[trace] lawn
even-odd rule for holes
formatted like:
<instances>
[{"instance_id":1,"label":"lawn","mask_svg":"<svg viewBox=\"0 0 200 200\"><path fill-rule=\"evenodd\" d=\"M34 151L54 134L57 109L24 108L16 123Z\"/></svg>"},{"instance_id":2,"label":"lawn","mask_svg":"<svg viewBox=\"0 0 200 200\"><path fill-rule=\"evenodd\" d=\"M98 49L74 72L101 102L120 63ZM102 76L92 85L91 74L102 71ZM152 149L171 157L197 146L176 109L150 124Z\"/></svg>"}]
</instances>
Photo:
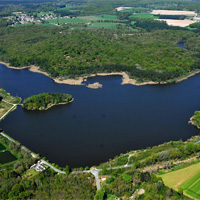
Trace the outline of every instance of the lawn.
<instances>
[{"instance_id":1,"label":"lawn","mask_svg":"<svg viewBox=\"0 0 200 200\"><path fill-rule=\"evenodd\" d=\"M170 172L159 176L163 178L163 180L166 186L167 186L176 190L177 190L180 188L182 188L185 194L191 197L200 199L200 163L196 164L194 164L188 167L176 171Z\"/></svg>"},{"instance_id":2,"label":"lawn","mask_svg":"<svg viewBox=\"0 0 200 200\"><path fill-rule=\"evenodd\" d=\"M145 18L154 19L158 19L159 17L152 15L154 14L142 13L136 13L138 14L134 14L129 17L141 18Z\"/></svg>"},{"instance_id":3,"label":"lawn","mask_svg":"<svg viewBox=\"0 0 200 200\"><path fill-rule=\"evenodd\" d=\"M39 174L41 172L38 172L34 169L30 169L26 171L23 175L24 178L31 179L35 176Z\"/></svg>"}]
</instances>

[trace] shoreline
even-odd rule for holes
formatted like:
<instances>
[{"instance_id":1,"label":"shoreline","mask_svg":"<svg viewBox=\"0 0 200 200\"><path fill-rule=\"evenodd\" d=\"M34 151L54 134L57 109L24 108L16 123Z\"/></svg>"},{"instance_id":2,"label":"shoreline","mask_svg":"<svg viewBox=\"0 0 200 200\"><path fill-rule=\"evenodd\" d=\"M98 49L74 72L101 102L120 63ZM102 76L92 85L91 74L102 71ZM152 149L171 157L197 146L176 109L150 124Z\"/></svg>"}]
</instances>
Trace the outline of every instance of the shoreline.
<instances>
[{"instance_id":1,"label":"shoreline","mask_svg":"<svg viewBox=\"0 0 200 200\"><path fill-rule=\"evenodd\" d=\"M94 74L86 75L72 79L68 78L64 79L60 78L53 78L46 72L40 70L39 67L34 65L21 67L14 67L12 66L8 63L0 61L0 64L2 64L9 68L19 70L24 69L28 69L29 71L42 74L48 77L54 81L55 83L73 85L85 85L83 82L88 80L86 79L97 76L111 76L118 75L122 76L122 81L121 85L129 84L137 86L149 85L153 85L170 84L170 82L169 81L161 82L149 81L138 83L136 79L133 79L129 77L128 73L124 72L118 72L102 73L98 73ZM178 83L183 81L199 73L200 73L200 70L197 70L190 73L189 73L183 77L178 78L174 79L173 83Z\"/></svg>"},{"instance_id":2,"label":"shoreline","mask_svg":"<svg viewBox=\"0 0 200 200\"><path fill-rule=\"evenodd\" d=\"M71 98L73 99L67 102L64 102L56 104L50 104L49 107L48 107L45 109L32 110L28 110L24 108L22 108L28 111L45 111L55 106L61 105L65 105L73 102L74 100L74 98Z\"/></svg>"},{"instance_id":3,"label":"shoreline","mask_svg":"<svg viewBox=\"0 0 200 200\"><path fill-rule=\"evenodd\" d=\"M198 129L200 129L200 126L195 124L193 120L194 116L192 116L188 122L188 124L190 124L194 126Z\"/></svg>"}]
</instances>

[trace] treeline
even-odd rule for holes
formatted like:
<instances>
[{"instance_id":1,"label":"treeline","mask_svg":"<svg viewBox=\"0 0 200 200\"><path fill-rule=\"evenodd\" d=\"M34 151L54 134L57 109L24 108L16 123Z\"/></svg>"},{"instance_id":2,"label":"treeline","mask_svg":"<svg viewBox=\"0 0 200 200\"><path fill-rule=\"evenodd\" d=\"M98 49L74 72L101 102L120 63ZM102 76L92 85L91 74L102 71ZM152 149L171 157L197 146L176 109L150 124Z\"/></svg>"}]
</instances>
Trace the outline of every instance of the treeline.
<instances>
[{"instance_id":1,"label":"treeline","mask_svg":"<svg viewBox=\"0 0 200 200\"><path fill-rule=\"evenodd\" d=\"M67 103L71 101L72 100L72 96L68 94L52 93L41 93L43 94L34 95L25 99L24 100L22 106L24 109L29 110L45 110L54 105L60 104L63 103Z\"/></svg>"},{"instance_id":2,"label":"treeline","mask_svg":"<svg viewBox=\"0 0 200 200\"><path fill-rule=\"evenodd\" d=\"M154 15L159 17L159 19L172 19L179 20L183 20L188 16L182 15Z\"/></svg>"}]
</instances>

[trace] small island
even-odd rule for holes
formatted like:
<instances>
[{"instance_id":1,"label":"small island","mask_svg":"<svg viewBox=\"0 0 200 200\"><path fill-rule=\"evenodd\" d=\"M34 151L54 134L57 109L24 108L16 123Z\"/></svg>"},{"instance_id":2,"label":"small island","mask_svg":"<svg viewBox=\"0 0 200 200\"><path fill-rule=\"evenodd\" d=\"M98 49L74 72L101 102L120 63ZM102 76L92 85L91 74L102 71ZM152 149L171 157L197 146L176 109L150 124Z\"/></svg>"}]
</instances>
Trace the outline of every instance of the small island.
<instances>
[{"instance_id":1,"label":"small island","mask_svg":"<svg viewBox=\"0 0 200 200\"><path fill-rule=\"evenodd\" d=\"M98 89L103 87L103 85L98 82L96 82L92 84L88 84L87 87L93 89Z\"/></svg>"},{"instance_id":2,"label":"small island","mask_svg":"<svg viewBox=\"0 0 200 200\"><path fill-rule=\"evenodd\" d=\"M52 107L53 106L63 104L71 103L73 100L72 95L68 94L54 93L41 93L43 94L34 95L25 99L24 100L22 106L24 109L29 110L46 110Z\"/></svg>"},{"instance_id":3,"label":"small island","mask_svg":"<svg viewBox=\"0 0 200 200\"><path fill-rule=\"evenodd\" d=\"M195 126L199 129L200 129L200 111L195 111L194 115L191 117L189 123Z\"/></svg>"}]
</instances>

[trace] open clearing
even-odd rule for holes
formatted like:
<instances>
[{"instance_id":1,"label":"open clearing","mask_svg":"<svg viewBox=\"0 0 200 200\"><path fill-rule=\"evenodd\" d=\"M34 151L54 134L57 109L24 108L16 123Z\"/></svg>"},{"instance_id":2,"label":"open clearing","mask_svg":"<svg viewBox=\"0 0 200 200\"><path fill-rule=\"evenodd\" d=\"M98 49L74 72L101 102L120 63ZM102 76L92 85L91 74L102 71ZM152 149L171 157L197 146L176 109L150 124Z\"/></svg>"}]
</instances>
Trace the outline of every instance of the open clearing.
<instances>
[{"instance_id":1,"label":"open clearing","mask_svg":"<svg viewBox=\"0 0 200 200\"><path fill-rule=\"evenodd\" d=\"M197 14L193 11L185 11L171 10L154 10L150 13L156 15L183 15L190 16L194 16Z\"/></svg>"},{"instance_id":2,"label":"open clearing","mask_svg":"<svg viewBox=\"0 0 200 200\"><path fill-rule=\"evenodd\" d=\"M133 7L117 7L116 9L117 11L121 11L127 9L131 9Z\"/></svg>"},{"instance_id":3,"label":"open clearing","mask_svg":"<svg viewBox=\"0 0 200 200\"><path fill-rule=\"evenodd\" d=\"M191 24L195 23L195 21L191 20L179 20L165 19L158 19L156 20L162 21L166 21L168 25L174 26L185 27L190 25Z\"/></svg>"},{"instance_id":4,"label":"open clearing","mask_svg":"<svg viewBox=\"0 0 200 200\"><path fill-rule=\"evenodd\" d=\"M80 23L89 23L94 22L100 20L118 20L116 15L94 15L92 16L88 16L73 18L64 17L60 18L47 20L49 23L54 24L61 23L59 24L66 23L73 23L71 24Z\"/></svg>"},{"instance_id":5,"label":"open clearing","mask_svg":"<svg viewBox=\"0 0 200 200\"><path fill-rule=\"evenodd\" d=\"M154 14L144 13L137 13L130 16L131 17L140 18L144 18L157 19L160 17L156 16L152 15Z\"/></svg>"},{"instance_id":6,"label":"open clearing","mask_svg":"<svg viewBox=\"0 0 200 200\"><path fill-rule=\"evenodd\" d=\"M161 175L160 176L163 180L166 186L167 186L176 190L177 190L180 188L182 188L185 194L191 197L196 199L200 199L200 163L196 164L194 164L191 166L175 171L171 172Z\"/></svg>"},{"instance_id":7,"label":"open clearing","mask_svg":"<svg viewBox=\"0 0 200 200\"><path fill-rule=\"evenodd\" d=\"M116 28L116 25L117 27L118 23L108 23L105 22L101 23L93 23L86 28L109 28L113 29ZM120 23L122 25L126 25L121 23Z\"/></svg>"}]
</instances>

